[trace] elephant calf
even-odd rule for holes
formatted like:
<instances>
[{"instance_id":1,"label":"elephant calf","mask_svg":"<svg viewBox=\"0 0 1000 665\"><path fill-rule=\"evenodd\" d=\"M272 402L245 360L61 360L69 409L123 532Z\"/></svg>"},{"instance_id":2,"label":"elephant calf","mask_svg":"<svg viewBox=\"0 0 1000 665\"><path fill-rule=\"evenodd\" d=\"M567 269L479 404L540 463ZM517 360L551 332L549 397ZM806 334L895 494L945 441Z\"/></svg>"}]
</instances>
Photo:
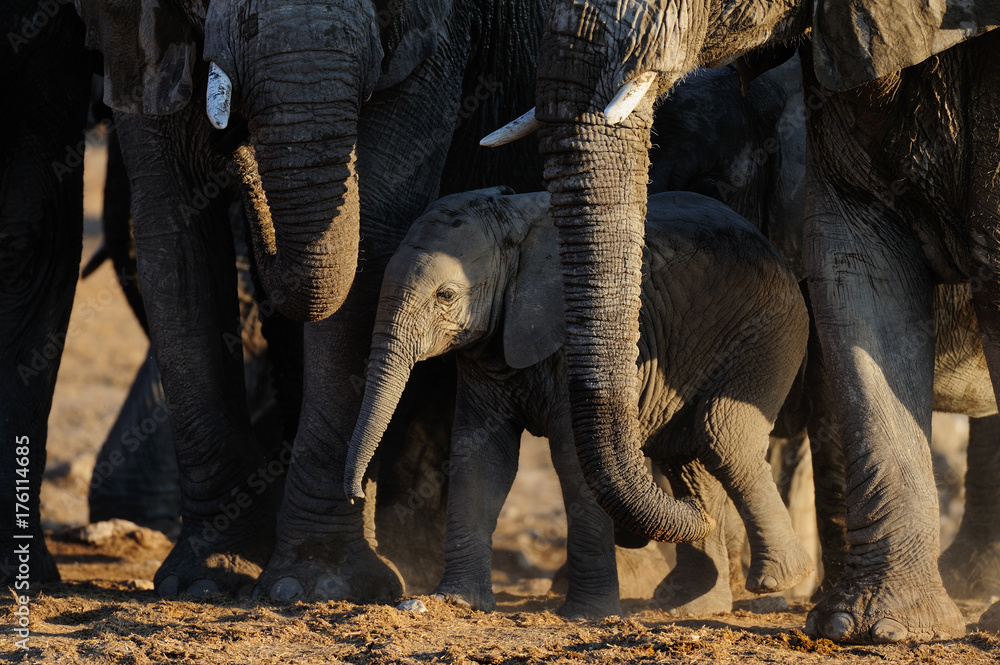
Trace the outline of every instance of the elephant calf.
<instances>
[{"instance_id":1,"label":"elephant calf","mask_svg":"<svg viewBox=\"0 0 1000 665\"><path fill-rule=\"evenodd\" d=\"M387 268L380 299L362 411L351 445L344 488L349 496L360 496L360 482L390 419L414 363L458 349L459 386L452 446L444 576L435 592L485 611L496 606L491 588L491 535L516 471L522 429L549 438L564 497L568 522L569 592L560 613L570 616L600 616L620 612L612 520L597 504L587 484L620 482L611 468L585 480L587 450L574 451L562 347L564 319L556 237L547 192L515 196L502 188L453 195L437 201L413 226ZM733 499L747 528L753 553L747 588L757 592L780 591L800 581L811 569L811 563L795 536L765 459L770 429L803 359L808 329L807 313L795 278L776 250L748 222L718 202L697 194L676 191L649 198L642 289L639 410L645 453L670 477L682 508L721 516L725 497L713 474ZM702 539L706 534L673 532L673 540Z\"/></svg>"}]
</instances>

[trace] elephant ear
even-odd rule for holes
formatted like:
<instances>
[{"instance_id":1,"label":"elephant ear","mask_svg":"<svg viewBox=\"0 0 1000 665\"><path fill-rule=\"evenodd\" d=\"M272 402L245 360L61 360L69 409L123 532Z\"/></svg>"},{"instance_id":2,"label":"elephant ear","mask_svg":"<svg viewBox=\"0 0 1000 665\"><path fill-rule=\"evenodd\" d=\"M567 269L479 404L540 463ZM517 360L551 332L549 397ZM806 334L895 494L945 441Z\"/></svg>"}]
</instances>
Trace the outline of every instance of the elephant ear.
<instances>
[{"instance_id":1,"label":"elephant ear","mask_svg":"<svg viewBox=\"0 0 1000 665\"><path fill-rule=\"evenodd\" d=\"M736 60L732 64L738 75L742 94L747 95L752 82L765 73L781 65L796 55L797 47L794 43L783 43L776 45L769 45L755 49L745 54Z\"/></svg>"},{"instance_id":2,"label":"elephant ear","mask_svg":"<svg viewBox=\"0 0 1000 665\"><path fill-rule=\"evenodd\" d=\"M562 347L565 336L564 311L561 274L559 266L557 232L550 215L546 213L533 224L521 246L516 277L506 292L503 333L503 352L507 365L517 370L539 363Z\"/></svg>"},{"instance_id":3,"label":"elephant ear","mask_svg":"<svg viewBox=\"0 0 1000 665\"><path fill-rule=\"evenodd\" d=\"M836 91L843 91L914 65L963 41L1000 25L1000 2L993 0L982 2L970 0L818 0L814 4L812 47L815 71L821 85Z\"/></svg>"},{"instance_id":4,"label":"elephant ear","mask_svg":"<svg viewBox=\"0 0 1000 665\"><path fill-rule=\"evenodd\" d=\"M204 20L204 8L200 6L183 7L178 0L74 0L77 10L87 27L87 47L101 50L104 56L104 103L114 109L123 112L161 115L176 112L186 105L192 95L192 72L196 57L196 32L192 20Z\"/></svg>"},{"instance_id":5,"label":"elephant ear","mask_svg":"<svg viewBox=\"0 0 1000 665\"><path fill-rule=\"evenodd\" d=\"M422 0L404 3L397 0L376 0L375 5L377 21L379 26L384 54L382 65L382 74L375 86L376 91L392 87L405 79L435 51L444 36L452 10L453 0Z\"/></svg>"}]
</instances>

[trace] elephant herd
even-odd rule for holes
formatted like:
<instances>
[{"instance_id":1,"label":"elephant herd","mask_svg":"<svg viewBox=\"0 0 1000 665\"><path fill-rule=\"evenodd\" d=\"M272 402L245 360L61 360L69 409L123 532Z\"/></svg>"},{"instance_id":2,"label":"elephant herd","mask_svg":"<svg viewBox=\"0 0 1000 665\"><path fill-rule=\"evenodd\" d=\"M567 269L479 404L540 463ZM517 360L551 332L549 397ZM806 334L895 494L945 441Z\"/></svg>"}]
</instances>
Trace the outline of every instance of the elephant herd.
<instances>
[{"instance_id":1,"label":"elephant herd","mask_svg":"<svg viewBox=\"0 0 1000 665\"><path fill-rule=\"evenodd\" d=\"M995 385L1000 386L1000 135L1000 3L994 1L644 0L135 0L10 0L4 3L0 69L10 96L0 115L12 133L0 154L0 467L2 582L12 582L15 536L33 535L31 585L59 579L39 525L39 497L48 415L81 257L82 142L94 74L100 76L127 176L141 301L168 409L179 480L181 533L153 580L161 597L189 594L390 602L422 574L447 598L491 610L490 539L515 470L522 430L549 436L569 518L567 616L619 613L614 543L678 542L677 566L655 595L667 609L727 609L731 498L752 546L746 588L759 593L789 588L814 568L795 537L764 457L769 437L808 434L813 451L824 579L805 628L814 634L849 643L958 638L966 625L949 593L1000 593L1000 447ZM929 440L933 409L973 416L966 515L957 540L942 557ZM237 292L253 292L280 416L261 428L244 375L248 311ZM648 474L645 456L671 481L672 497Z\"/></svg>"}]
</instances>

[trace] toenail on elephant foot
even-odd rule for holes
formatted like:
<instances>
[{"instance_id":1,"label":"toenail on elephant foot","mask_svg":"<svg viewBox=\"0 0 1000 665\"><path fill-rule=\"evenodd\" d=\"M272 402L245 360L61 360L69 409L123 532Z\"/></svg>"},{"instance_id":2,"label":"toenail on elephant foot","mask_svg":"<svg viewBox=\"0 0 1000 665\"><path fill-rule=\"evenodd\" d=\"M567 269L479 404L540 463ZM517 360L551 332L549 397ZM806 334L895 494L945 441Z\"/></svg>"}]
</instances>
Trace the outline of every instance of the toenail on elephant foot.
<instances>
[{"instance_id":1,"label":"toenail on elephant foot","mask_svg":"<svg viewBox=\"0 0 1000 665\"><path fill-rule=\"evenodd\" d=\"M179 577L172 575L165 578L158 586L156 590L160 597L166 599L171 599L176 598L179 594Z\"/></svg>"},{"instance_id":2,"label":"toenail on elephant foot","mask_svg":"<svg viewBox=\"0 0 1000 665\"><path fill-rule=\"evenodd\" d=\"M760 584L760 588L764 590L768 593L778 591L779 587L778 581L772 576L766 576L762 578Z\"/></svg>"},{"instance_id":3,"label":"toenail on elephant foot","mask_svg":"<svg viewBox=\"0 0 1000 665\"><path fill-rule=\"evenodd\" d=\"M886 644L898 642L905 640L908 635L907 629L899 622L890 618L884 618L875 623L870 632L873 643L880 644Z\"/></svg>"},{"instance_id":4,"label":"toenail on elephant foot","mask_svg":"<svg viewBox=\"0 0 1000 665\"><path fill-rule=\"evenodd\" d=\"M350 593L350 585L342 577L335 575L323 575L317 580L314 591L315 597L320 600L342 600L348 598Z\"/></svg>"},{"instance_id":5,"label":"toenail on elephant foot","mask_svg":"<svg viewBox=\"0 0 1000 665\"><path fill-rule=\"evenodd\" d=\"M303 596L303 589L300 583L295 578L285 577L276 582L271 589L269 596L272 600L283 602L287 602Z\"/></svg>"},{"instance_id":6,"label":"toenail on elephant foot","mask_svg":"<svg viewBox=\"0 0 1000 665\"><path fill-rule=\"evenodd\" d=\"M834 640L844 640L850 637L854 630L855 622L852 616L845 612L834 612L821 623L820 631L822 636Z\"/></svg>"},{"instance_id":7,"label":"toenail on elephant foot","mask_svg":"<svg viewBox=\"0 0 1000 665\"><path fill-rule=\"evenodd\" d=\"M904 641L958 638L966 634L966 625L961 613L945 592L943 586L932 579L921 585L904 585L897 580L893 584L885 583L888 588L875 586L867 582L849 585L844 577L810 612L806 630L811 634L843 642L884 644Z\"/></svg>"},{"instance_id":8,"label":"toenail on elephant foot","mask_svg":"<svg viewBox=\"0 0 1000 665\"><path fill-rule=\"evenodd\" d=\"M214 594L218 594L220 590L218 586L214 581L207 579L200 579L193 582L187 589L187 593L199 597L203 597Z\"/></svg>"}]
</instances>

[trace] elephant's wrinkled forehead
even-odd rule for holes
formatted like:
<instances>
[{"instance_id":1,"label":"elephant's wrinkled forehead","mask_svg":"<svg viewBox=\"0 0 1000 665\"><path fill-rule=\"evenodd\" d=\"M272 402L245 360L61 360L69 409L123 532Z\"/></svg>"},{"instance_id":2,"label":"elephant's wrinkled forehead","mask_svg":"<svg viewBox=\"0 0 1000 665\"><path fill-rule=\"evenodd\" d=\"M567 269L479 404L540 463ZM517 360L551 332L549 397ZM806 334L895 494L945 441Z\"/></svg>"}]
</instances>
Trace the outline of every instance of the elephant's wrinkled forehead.
<instances>
[{"instance_id":1,"label":"elephant's wrinkled forehead","mask_svg":"<svg viewBox=\"0 0 1000 665\"><path fill-rule=\"evenodd\" d=\"M467 193L446 197L434 203L412 226L405 239L404 244L453 254L457 256L467 256L487 249L497 241L496 227L506 219L505 210L499 197L481 196L471 196Z\"/></svg>"}]
</instances>

